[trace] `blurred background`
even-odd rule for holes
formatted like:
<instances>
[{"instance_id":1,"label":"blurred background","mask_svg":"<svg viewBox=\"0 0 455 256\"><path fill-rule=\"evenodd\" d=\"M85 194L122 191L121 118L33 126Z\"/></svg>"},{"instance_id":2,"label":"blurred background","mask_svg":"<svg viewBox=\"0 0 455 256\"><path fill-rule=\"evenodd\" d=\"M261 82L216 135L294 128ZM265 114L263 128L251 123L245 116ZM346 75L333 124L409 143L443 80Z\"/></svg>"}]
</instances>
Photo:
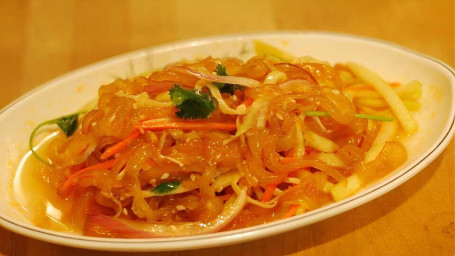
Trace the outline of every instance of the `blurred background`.
<instances>
[{"instance_id":1,"label":"blurred background","mask_svg":"<svg viewBox=\"0 0 455 256\"><path fill-rule=\"evenodd\" d=\"M356 0L342 1L293 0L283 1L266 0L244 1L240 0L210 1L169 0L165 1L123 1L101 0L97 1L1 0L0 5L0 108L4 107L16 98L46 81L77 68L106 58L137 49L176 41L213 35L284 30L309 30L328 31L353 34L390 41L439 59L455 67L455 0L393 0L371 1ZM165 254L167 255L297 255L310 254L393 255L454 255L454 144L453 140L442 156L411 180L390 193L365 205L338 216L304 228L273 237L244 244L212 249ZM59 255L66 254L89 255L108 255L108 252L93 252L49 244L20 236L0 228L0 255Z\"/></svg>"},{"instance_id":2,"label":"blurred background","mask_svg":"<svg viewBox=\"0 0 455 256\"><path fill-rule=\"evenodd\" d=\"M0 5L2 13L0 17L0 55L2 60L0 64L0 84L9 96L1 98L0 107L4 106L21 94L42 83L61 74L90 63L133 50L178 40L221 34L284 30L319 30L349 33L388 40L443 60L450 65L454 66L454 0L400 0L367 1L357 0L346 1L340 0L329 1L299 0L278 1L270 0L244 1L240 0L219 1L215 0L209 1L172 0L166 1L112 1L108 0L88 1L57 1L45 0L17 1L1 0Z\"/></svg>"}]
</instances>

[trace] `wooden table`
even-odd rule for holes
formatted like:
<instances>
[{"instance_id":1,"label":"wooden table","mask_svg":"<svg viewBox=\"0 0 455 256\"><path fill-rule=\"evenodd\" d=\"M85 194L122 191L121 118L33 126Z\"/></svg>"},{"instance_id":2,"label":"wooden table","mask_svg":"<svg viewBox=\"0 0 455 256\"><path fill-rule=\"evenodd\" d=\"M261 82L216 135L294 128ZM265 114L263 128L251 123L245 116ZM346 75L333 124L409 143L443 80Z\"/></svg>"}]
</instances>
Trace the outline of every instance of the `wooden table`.
<instances>
[{"instance_id":1,"label":"wooden table","mask_svg":"<svg viewBox=\"0 0 455 256\"><path fill-rule=\"evenodd\" d=\"M71 70L99 60L135 49L183 39L227 33L284 30L323 30L357 34L391 41L440 59L453 67L455 63L455 31L454 0L441 0L325 1L308 0L302 1L243 1L239 0L221 1L105 1L0 1L0 84L1 88L0 107L4 106L19 96L46 81ZM181 252L157 253L152 255L347 255L455 255L454 230L454 140L447 149L430 165L413 178L393 191L356 209L309 226L276 236L247 243L217 248ZM120 255L117 253L90 251L54 245L25 237L0 228L0 255Z\"/></svg>"}]
</instances>

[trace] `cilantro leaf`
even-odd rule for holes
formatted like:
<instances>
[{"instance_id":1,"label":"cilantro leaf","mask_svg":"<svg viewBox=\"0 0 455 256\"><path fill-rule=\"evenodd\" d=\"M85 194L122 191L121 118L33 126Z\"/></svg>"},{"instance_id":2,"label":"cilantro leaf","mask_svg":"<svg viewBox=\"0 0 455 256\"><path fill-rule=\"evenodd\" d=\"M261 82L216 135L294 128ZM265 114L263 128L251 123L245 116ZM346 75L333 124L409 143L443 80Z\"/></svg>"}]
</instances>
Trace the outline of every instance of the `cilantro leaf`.
<instances>
[{"instance_id":1,"label":"cilantro leaf","mask_svg":"<svg viewBox=\"0 0 455 256\"><path fill-rule=\"evenodd\" d=\"M228 76L228 74L227 74L225 66L219 63L219 65L218 63L215 69L216 74L217 72L217 75L224 76Z\"/></svg>"},{"instance_id":2,"label":"cilantro leaf","mask_svg":"<svg viewBox=\"0 0 455 256\"><path fill-rule=\"evenodd\" d=\"M200 118L204 119L209 117L211 113L215 110L216 104L217 103L215 99L213 99L209 93L204 93L198 90L190 89L192 90L186 90L182 88L176 83L169 91L172 102L175 104L178 110L176 113L177 117L188 119L195 119Z\"/></svg>"},{"instance_id":3,"label":"cilantro leaf","mask_svg":"<svg viewBox=\"0 0 455 256\"><path fill-rule=\"evenodd\" d=\"M52 163L41 158L35 150L34 151L33 140L35 135L40 128L47 125L57 124L60 129L64 132L67 137L71 136L76 130L78 126L78 118L81 113L77 113L73 114L54 119L46 121L40 124L36 127L35 127L30 136L29 141L29 148L33 155L41 162L47 165L53 166L52 165Z\"/></svg>"},{"instance_id":4,"label":"cilantro leaf","mask_svg":"<svg viewBox=\"0 0 455 256\"><path fill-rule=\"evenodd\" d=\"M172 191L178 188L180 184L180 182L176 181L167 181L169 182L164 182L160 184L154 188L150 190L152 192L158 194L167 194Z\"/></svg>"},{"instance_id":5,"label":"cilantro leaf","mask_svg":"<svg viewBox=\"0 0 455 256\"><path fill-rule=\"evenodd\" d=\"M74 133L77 128L78 124L78 119L79 113L75 113L77 114L74 114L62 117L60 119L56 120L56 123L61 129L65 134L65 135L69 137L70 136Z\"/></svg>"},{"instance_id":6,"label":"cilantro leaf","mask_svg":"<svg viewBox=\"0 0 455 256\"><path fill-rule=\"evenodd\" d=\"M234 96L235 90L244 90L244 87L239 85L234 84L230 84L224 83L213 82L214 85L217 86L221 93L228 93ZM222 76L229 76L226 71L226 67L221 64L217 64L217 65L214 71L215 71L217 75Z\"/></svg>"}]
</instances>

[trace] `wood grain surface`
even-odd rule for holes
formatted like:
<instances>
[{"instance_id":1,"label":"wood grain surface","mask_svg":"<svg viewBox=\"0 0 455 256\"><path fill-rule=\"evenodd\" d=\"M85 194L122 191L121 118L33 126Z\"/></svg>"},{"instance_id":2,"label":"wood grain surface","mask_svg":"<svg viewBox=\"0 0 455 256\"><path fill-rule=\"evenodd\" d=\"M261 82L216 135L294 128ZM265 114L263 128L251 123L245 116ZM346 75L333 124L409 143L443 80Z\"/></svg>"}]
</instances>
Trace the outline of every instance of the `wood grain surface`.
<instances>
[{"instance_id":1,"label":"wood grain surface","mask_svg":"<svg viewBox=\"0 0 455 256\"><path fill-rule=\"evenodd\" d=\"M229 33L286 30L322 30L356 34L391 41L439 59L455 67L455 5L454 0L440 0L324 1L310 0L274 1L270 0L256 1L231 0L227 1L191 1L187 0L149 1L113 1L109 0L93 1L50 1L17 1L1 0L0 5L0 108L4 107L16 98L44 82L73 69L128 51L178 40ZM454 140L447 149L431 164L410 180L388 194L350 211L315 224L282 234L251 242L229 246L189 251L153 253L147 255L385 255L455 255L454 226ZM0 255L146 255L141 253L128 254L85 250L55 245L18 235L0 227Z\"/></svg>"}]
</instances>

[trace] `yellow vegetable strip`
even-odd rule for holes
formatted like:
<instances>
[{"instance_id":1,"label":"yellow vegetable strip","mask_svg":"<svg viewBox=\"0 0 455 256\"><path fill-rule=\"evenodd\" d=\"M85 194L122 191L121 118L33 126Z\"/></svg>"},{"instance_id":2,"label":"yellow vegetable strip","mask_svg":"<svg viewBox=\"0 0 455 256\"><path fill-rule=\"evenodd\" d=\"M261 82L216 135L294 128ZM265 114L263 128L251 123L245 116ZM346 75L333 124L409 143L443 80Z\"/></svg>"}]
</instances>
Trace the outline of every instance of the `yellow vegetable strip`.
<instances>
[{"instance_id":1,"label":"yellow vegetable strip","mask_svg":"<svg viewBox=\"0 0 455 256\"><path fill-rule=\"evenodd\" d=\"M399 87L395 90L402 100L411 100L416 101L420 100L420 99L422 95L422 85L419 81L415 80L412 81Z\"/></svg>"},{"instance_id":2,"label":"yellow vegetable strip","mask_svg":"<svg viewBox=\"0 0 455 256\"><path fill-rule=\"evenodd\" d=\"M244 115L246 112L246 106L242 104L240 105L235 109L230 108L227 103L223 99L219 90L217 87L211 84L206 84L207 88L209 89L213 96L218 101L219 107L222 112L226 114L239 115Z\"/></svg>"},{"instance_id":3,"label":"yellow vegetable strip","mask_svg":"<svg viewBox=\"0 0 455 256\"><path fill-rule=\"evenodd\" d=\"M291 63L294 61L295 57L291 54L284 51L276 47L261 41L257 40L253 41L253 42L256 54L259 55L270 55L286 61Z\"/></svg>"},{"instance_id":4,"label":"yellow vegetable strip","mask_svg":"<svg viewBox=\"0 0 455 256\"><path fill-rule=\"evenodd\" d=\"M296 130L296 144L294 148L293 155L296 157L303 157L305 154L305 147L304 136L301 125L299 122L296 122L296 126L295 124Z\"/></svg>"},{"instance_id":5,"label":"yellow vegetable strip","mask_svg":"<svg viewBox=\"0 0 455 256\"><path fill-rule=\"evenodd\" d=\"M386 141L390 141L393 140L396 134L398 128L396 122L383 122L382 125L381 129L373 142L373 143L369 150L365 153L364 160L365 163L369 162L375 159L379 154L382 150L384 146Z\"/></svg>"},{"instance_id":6,"label":"yellow vegetable strip","mask_svg":"<svg viewBox=\"0 0 455 256\"><path fill-rule=\"evenodd\" d=\"M309 130L304 133L305 143L306 141L307 145L318 150L322 152L333 152L339 148L339 146L335 143L329 139L322 136Z\"/></svg>"},{"instance_id":7,"label":"yellow vegetable strip","mask_svg":"<svg viewBox=\"0 0 455 256\"><path fill-rule=\"evenodd\" d=\"M410 134L417 131L418 127L416 122L404 104L393 89L391 88L389 84L376 74L372 71L358 64L354 63L348 63L347 66L355 75L365 82L372 85L379 93L383 97L390 107L392 111L398 119L406 133Z\"/></svg>"},{"instance_id":8,"label":"yellow vegetable strip","mask_svg":"<svg viewBox=\"0 0 455 256\"><path fill-rule=\"evenodd\" d=\"M330 189L330 194L331 192L332 197L335 201L339 201L344 199L354 194L358 191L359 191L361 187L363 182L360 178L358 174L355 173L347 178L339 182Z\"/></svg>"}]
</instances>

